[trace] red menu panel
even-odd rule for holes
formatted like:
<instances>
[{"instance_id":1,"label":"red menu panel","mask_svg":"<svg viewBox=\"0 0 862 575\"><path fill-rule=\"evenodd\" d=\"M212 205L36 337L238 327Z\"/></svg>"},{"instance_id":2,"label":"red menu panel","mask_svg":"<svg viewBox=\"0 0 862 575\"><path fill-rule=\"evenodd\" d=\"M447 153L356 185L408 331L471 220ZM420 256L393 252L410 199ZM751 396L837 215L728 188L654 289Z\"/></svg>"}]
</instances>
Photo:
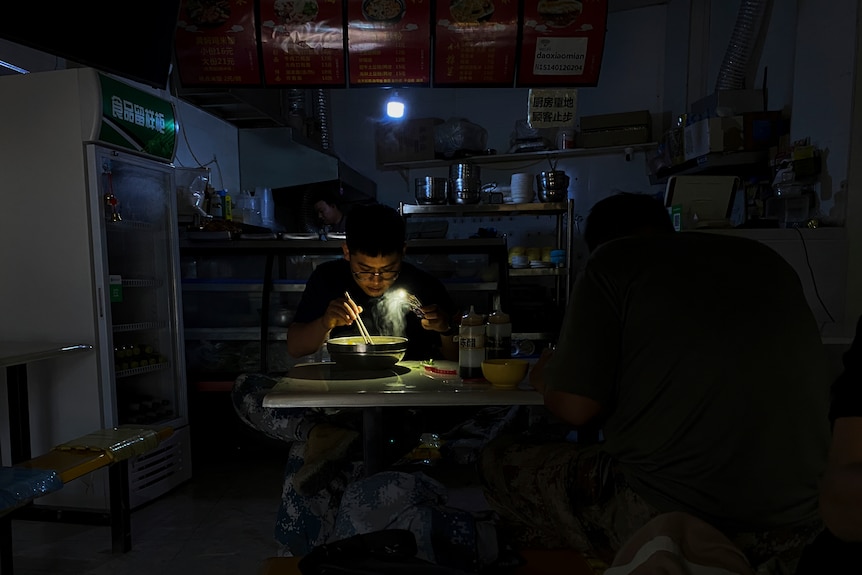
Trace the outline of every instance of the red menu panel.
<instances>
[{"instance_id":1,"label":"red menu panel","mask_svg":"<svg viewBox=\"0 0 862 575\"><path fill-rule=\"evenodd\" d=\"M347 0L349 82L351 86L372 85L430 85L431 0Z\"/></svg>"},{"instance_id":2,"label":"red menu panel","mask_svg":"<svg viewBox=\"0 0 862 575\"><path fill-rule=\"evenodd\" d=\"M180 78L182 86L219 85L260 85L260 70L258 58L253 2L246 0L182 0L175 37L175 47Z\"/></svg>"},{"instance_id":3,"label":"red menu panel","mask_svg":"<svg viewBox=\"0 0 862 575\"><path fill-rule=\"evenodd\" d=\"M289 85L298 87L321 86L344 86L346 82L343 23L343 5L341 0L261 0L260 5L261 25L260 32L265 80L266 85Z\"/></svg>"},{"instance_id":4,"label":"red menu panel","mask_svg":"<svg viewBox=\"0 0 862 575\"><path fill-rule=\"evenodd\" d=\"M434 78L434 86L513 86L517 44L518 0L441 0L437 2Z\"/></svg>"},{"instance_id":5,"label":"red menu panel","mask_svg":"<svg viewBox=\"0 0 862 575\"><path fill-rule=\"evenodd\" d=\"M517 83L521 87L538 86L595 86L598 82L607 22L607 0L528 0L524 5L521 54Z\"/></svg>"}]
</instances>

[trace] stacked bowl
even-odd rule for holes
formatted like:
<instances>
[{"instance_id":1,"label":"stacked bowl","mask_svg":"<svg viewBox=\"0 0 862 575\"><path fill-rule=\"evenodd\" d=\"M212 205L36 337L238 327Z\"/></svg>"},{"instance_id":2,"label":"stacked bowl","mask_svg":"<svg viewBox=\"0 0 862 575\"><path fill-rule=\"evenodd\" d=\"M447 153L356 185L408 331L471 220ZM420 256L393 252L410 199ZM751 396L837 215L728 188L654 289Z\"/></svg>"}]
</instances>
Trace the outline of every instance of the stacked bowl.
<instances>
[{"instance_id":1,"label":"stacked bowl","mask_svg":"<svg viewBox=\"0 0 862 575\"><path fill-rule=\"evenodd\" d=\"M569 176L563 171L557 170L540 172L536 177L536 181L538 186L538 196L540 202L561 202L567 199L570 180Z\"/></svg>"},{"instance_id":2,"label":"stacked bowl","mask_svg":"<svg viewBox=\"0 0 862 575\"><path fill-rule=\"evenodd\" d=\"M479 203L481 198L481 172L478 165L466 163L451 164L449 168L448 188L449 204L472 204Z\"/></svg>"},{"instance_id":3,"label":"stacked bowl","mask_svg":"<svg viewBox=\"0 0 862 575\"><path fill-rule=\"evenodd\" d=\"M510 193L511 203L528 203L532 202L534 198L533 179L532 174L526 173L516 173L511 176Z\"/></svg>"}]
</instances>

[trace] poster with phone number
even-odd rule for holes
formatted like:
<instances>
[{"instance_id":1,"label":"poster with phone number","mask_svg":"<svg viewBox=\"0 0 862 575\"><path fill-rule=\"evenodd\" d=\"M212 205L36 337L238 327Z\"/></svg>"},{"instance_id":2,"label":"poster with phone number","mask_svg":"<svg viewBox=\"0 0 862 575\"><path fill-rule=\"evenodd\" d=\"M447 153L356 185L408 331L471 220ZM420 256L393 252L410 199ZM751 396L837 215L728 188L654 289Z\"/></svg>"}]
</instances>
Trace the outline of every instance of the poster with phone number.
<instances>
[{"instance_id":1,"label":"poster with phone number","mask_svg":"<svg viewBox=\"0 0 862 575\"><path fill-rule=\"evenodd\" d=\"M347 0L349 86L385 85L400 86L430 86L431 18L431 0Z\"/></svg>"},{"instance_id":2,"label":"poster with phone number","mask_svg":"<svg viewBox=\"0 0 862 575\"><path fill-rule=\"evenodd\" d=\"M595 86L598 82L607 24L607 0L525 0L522 22L522 41L517 82L518 87L565 86Z\"/></svg>"},{"instance_id":3,"label":"poster with phone number","mask_svg":"<svg viewBox=\"0 0 862 575\"><path fill-rule=\"evenodd\" d=\"M514 74L516 58L518 15L518 0L442 0L437 3L434 50L434 86L489 86L514 87Z\"/></svg>"},{"instance_id":4,"label":"poster with phone number","mask_svg":"<svg viewBox=\"0 0 862 575\"><path fill-rule=\"evenodd\" d=\"M261 81L258 57L254 7L253 3L245 0L182 0L174 39L180 79L184 86L225 85L250 85L259 86Z\"/></svg>"},{"instance_id":5,"label":"poster with phone number","mask_svg":"<svg viewBox=\"0 0 862 575\"><path fill-rule=\"evenodd\" d=\"M261 0L260 5L261 24L260 29L265 85L288 85L296 87L344 86L346 81L343 24L343 3L339 0Z\"/></svg>"}]
</instances>

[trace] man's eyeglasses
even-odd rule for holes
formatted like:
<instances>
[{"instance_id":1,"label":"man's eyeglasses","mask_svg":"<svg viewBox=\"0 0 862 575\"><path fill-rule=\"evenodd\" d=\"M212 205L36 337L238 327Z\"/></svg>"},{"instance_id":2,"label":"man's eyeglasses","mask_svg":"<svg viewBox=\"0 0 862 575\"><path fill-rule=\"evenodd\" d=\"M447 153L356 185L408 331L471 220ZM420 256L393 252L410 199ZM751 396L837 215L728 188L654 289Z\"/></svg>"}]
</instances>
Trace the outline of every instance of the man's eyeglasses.
<instances>
[{"instance_id":1,"label":"man's eyeglasses","mask_svg":"<svg viewBox=\"0 0 862 575\"><path fill-rule=\"evenodd\" d=\"M352 272L355 278L359 281L366 281L364 282L372 281L374 277L378 277L382 280L389 281L396 279L401 271L399 269L394 271L361 272Z\"/></svg>"}]
</instances>

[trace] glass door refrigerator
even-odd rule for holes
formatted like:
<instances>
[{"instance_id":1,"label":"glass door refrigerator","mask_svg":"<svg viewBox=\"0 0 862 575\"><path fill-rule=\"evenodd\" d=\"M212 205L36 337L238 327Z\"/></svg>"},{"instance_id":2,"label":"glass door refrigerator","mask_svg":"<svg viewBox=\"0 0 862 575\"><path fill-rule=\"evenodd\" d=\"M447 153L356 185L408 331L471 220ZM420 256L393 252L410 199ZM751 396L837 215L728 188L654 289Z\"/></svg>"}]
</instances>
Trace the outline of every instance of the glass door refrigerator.
<instances>
[{"instance_id":1,"label":"glass door refrigerator","mask_svg":"<svg viewBox=\"0 0 862 575\"><path fill-rule=\"evenodd\" d=\"M173 159L178 131L172 103L90 69L82 68L0 78L0 187L4 203L0 241L0 340L93 344L95 351L63 364L34 365L30 376L31 450L34 455L93 431L122 425L172 427L175 433L155 450L130 460L130 503L133 508L161 495L192 476L184 358ZM39 503L108 509L107 472L93 474L93 481L73 482Z\"/></svg>"}]
</instances>

